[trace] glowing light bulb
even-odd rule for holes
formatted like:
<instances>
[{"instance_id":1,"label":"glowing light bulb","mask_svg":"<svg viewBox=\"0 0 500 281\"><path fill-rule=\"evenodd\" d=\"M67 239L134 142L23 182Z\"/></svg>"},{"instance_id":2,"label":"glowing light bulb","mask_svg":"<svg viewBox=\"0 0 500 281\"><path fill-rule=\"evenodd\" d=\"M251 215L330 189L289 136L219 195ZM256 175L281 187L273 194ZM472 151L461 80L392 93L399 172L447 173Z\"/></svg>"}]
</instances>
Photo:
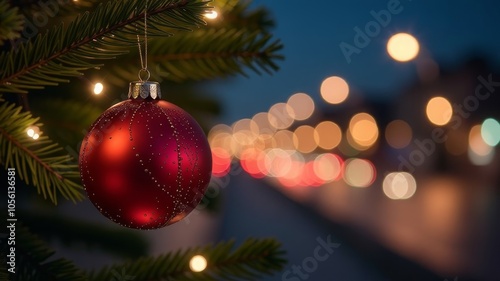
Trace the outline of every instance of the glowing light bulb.
<instances>
[{"instance_id":1,"label":"glowing light bulb","mask_svg":"<svg viewBox=\"0 0 500 281\"><path fill-rule=\"evenodd\" d=\"M33 126L29 126L27 130L26 131L27 135L35 140L39 138L41 133L39 127L34 125Z\"/></svg>"},{"instance_id":2,"label":"glowing light bulb","mask_svg":"<svg viewBox=\"0 0 500 281\"><path fill-rule=\"evenodd\" d=\"M194 272L200 272L206 269L207 265L207 261L206 258L200 255L196 255L192 257L189 263L190 269Z\"/></svg>"},{"instance_id":3,"label":"glowing light bulb","mask_svg":"<svg viewBox=\"0 0 500 281\"><path fill-rule=\"evenodd\" d=\"M102 83L96 83L94 86L94 91L93 89L94 94L98 95L101 94L104 88Z\"/></svg>"},{"instance_id":4,"label":"glowing light bulb","mask_svg":"<svg viewBox=\"0 0 500 281\"><path fill-rule=\"evenodd\" d=\"M204 16L208 19L215 19L219 16L218 15L217 11L213 10L212 11L205 13Z\"/></svg>"}]
</instances>

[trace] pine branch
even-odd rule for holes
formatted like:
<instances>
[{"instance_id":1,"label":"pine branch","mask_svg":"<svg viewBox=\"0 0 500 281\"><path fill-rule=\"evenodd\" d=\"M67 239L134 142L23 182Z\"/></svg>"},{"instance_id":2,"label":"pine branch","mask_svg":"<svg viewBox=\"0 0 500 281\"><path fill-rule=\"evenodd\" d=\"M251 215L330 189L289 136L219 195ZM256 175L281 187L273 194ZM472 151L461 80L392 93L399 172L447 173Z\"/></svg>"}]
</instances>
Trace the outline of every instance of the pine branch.
<instances>
[{"instance_id":1,"label":"pine branch","mask_svg":"<svg viewBox=\"0 0 500 281\"><path fill-rule=\"evenodd\" d=\"M16 223L16 242L15 247L16 273L10 275L12 281L22 281L26 280L35 281L53 281L60 280L83 281L87 279L83 272L79 269L69 260L61 258L57 259L53 259L54 251L50 249L46 243L38 237L34 235L25 227L22 224ZM7 244L5 237L2 244Z\"/></svg>"},{"instance_id":2,"label":"pine branch","mask_svg":"<svg viewBox=\"0 0 500 281\"><path fill-rule=\"evenodd\" d=\"M279 69L275 61L284 59L278 52L283 46L278 40L271 42L272 36L260 31L249 32L243 29L234 28L230 29L211 29L193 32L185 35L166 39L160 38L150 45L150 64L153 79L160 80L165 79L177 82L183 82L191 80L202 80L230 76L237 72L245 76L248 68L258 74L264 72L271 74ZM136 66L131 63L127 66L122 65L113 67L112 75L117 77L130 80L137 76ZM121 79L113 79L118 81Z\"/></svg>"},{"instance_id":3,"label":"pine branch","mask_svg":"<svg viewBox=\"0 0 500 281\"><path fill-rule=\"evenodd\" d=\"M173 50L163 55L160 48L152 48L150 53L153 57L153 61L158 61L163 68L168 72L172 74L169 78L177 77L180 79L209 79L231 75L236 72L246 75L244 71L245 67L250 69L259 74L263 71L270 74L279 68L274 61L284 58L276 52L282 49L282 44L278 41L270 42L272 36L269 34L263 34L258 31L250 33L240 29L222 29L216 30L212 29L207 32L190 35L176 38L170 42ZM207 43L199 44L194 43L199 41ZM154 46L161 46L160 40L159 44Z\"/></svg>"},{"instance_id":4,"label":"pine branch","mask_svg":"<svg viewBox=\"0 0 500 281\"><path fill-rule=\"evenodd\" d=\"M231 251L234 246L234 242L223 242L214 246L210 246L193 248L155 257L147 257L123 264L106 267L97 272L93 272L89 274L91 281L106 281L111 280L118 272L124 277L130 278L124 280L145 281L155 281L166 280L173 281L190 280L194 281L237 280L255 280L265 275L269 275L281 270L286 262L283 258L284 253L280 248L280 243L273 239L249 239L235 250ZM191 272L189 265L190 259L196 255L202 255L207 259L208 263L206 269L201 272Z\"/></svg>"},{"instance_id":5,"label":"pine branch","mask_svg":"<svg viewBox=\"0 0 500 281\"><path fill-rule=\"evenodd\" d=\"M14 105L4 101L0 106L0 162L6 168L16 168L16 171L21 180L36 187L39 194L41 193L45 199L49 198L56 205L58 196L62 195L65 198L74 202L82 200L84 196L82 192L84 188L74 180L79 180L78 166L70 156L61 152L63 149L51 141L47 136L41 136L36 141L28 137L25 130L30 126L35 125L41 128L42 124L37 123L38 118L33 118L29 112L21 112L22 108Z\"/></svg>"},{"instance_id":6,"label":"pine branch","mask_svg":"<svg viewBox=\"0 0 500 281\"><path fill-rule=\"evenodd\" d=\"M15 7L10 7L8 1L4 0L0 0L0 47L4 41L8 40L12 40L20 36L19 32L22 30L23 19L21 15L18 13L18 9Z\"/></svg>"},{"instance_id":7,"label":"pine branch","mask_svg":"<svg viewBox=\"0 0 500 281\"><path fill-rule=\"evenodd\" d=\"M81 71L101 66L98 60L109 59L127 53L127 44L135 43L136 28L142 29L144 13L144 1L116 0L99 5L92 13L86 13L76 19L65 30L62 24L55 27L43 35L37 36L35 40L18 46L14 46L14 50L0 54L0 65L4 65L0 77L0 91L25 93L30 89L40 89L48 85L56 85L62 82L67 82L67 77L82 75ZM207 9L205 0L150 0L148 8L149 36L170 36L174 31L185 30L205 22L201 19L202 15Z\"/></svg>"}]
</instances>

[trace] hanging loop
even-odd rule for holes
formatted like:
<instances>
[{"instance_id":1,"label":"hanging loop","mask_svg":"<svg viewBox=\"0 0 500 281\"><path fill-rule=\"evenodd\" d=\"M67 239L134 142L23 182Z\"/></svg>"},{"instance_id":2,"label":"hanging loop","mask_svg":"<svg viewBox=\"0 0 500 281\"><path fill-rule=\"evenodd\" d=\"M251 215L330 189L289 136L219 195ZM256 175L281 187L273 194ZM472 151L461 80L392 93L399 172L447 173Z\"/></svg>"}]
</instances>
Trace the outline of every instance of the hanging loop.
<instances>
[{"instance_id":1,"label":"hanging loop","mask_svg":"<svg viewBox=\"0 0 500 281\"><path fill-rule=\"evenodd\" d=\"M148 69L146 68L141 68L143 69L139 70L138 76L141 82L146 81L146 82L148 81L150 77L150 73Z\"/></svg>"}]
</instances>

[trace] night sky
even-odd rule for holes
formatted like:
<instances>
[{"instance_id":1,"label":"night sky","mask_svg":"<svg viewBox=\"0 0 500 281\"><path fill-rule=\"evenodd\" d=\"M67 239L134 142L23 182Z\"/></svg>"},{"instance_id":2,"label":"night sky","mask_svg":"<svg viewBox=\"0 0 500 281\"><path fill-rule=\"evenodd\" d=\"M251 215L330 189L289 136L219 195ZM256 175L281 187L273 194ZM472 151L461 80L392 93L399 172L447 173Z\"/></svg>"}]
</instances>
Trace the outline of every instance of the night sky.
<instances>
[{"instance_id":1,"label":"night sky","mask_svg":"<svg viewBox=\"0 0 500 281\"><path fill-rule=\"evenodd\" d=\"M390 99L397 95L400 90L417 79L417 64L426 59L432 59L441 66L452 67L462 64L472 55L480 55L486 58L491 65L497 65L500 60L500 38L498 32L500 13L500 2L492 0L472 1L419 1L405 0L375 1L365 0L343 1L320 0L310 1L274 1L254 0L253 6L265 6L270 10L276 22L276 27L273 31L275 37L281 39L285 47L283 53L285 60L279 62L281 69L272 76L264 75L260 76L249 72L249 78L237 77L212 84L211 89L222 103L224 107L224 113L220 121L229 124L241 118L249 118L261 111L267 111L274 103L285 102L293 93L306 92L315 99L318 105L328 106L321 100L319 88L323 79L333 75L341 76L349 83L351 95L369 99ZM389 57L386 50L386 43L390 36L400 32L409 33L416 37L420 44L420 53L416 60L405 63L396 62ZM383 26L376 24L380 29L375 27L368 43L350 56L350 64L343 53L339 45L343 42L355 47L356 27L363 30L375 20L373 13L378 13L382 10L388 11L392 7L391 19Z\"/></svg>"}]
</instances>

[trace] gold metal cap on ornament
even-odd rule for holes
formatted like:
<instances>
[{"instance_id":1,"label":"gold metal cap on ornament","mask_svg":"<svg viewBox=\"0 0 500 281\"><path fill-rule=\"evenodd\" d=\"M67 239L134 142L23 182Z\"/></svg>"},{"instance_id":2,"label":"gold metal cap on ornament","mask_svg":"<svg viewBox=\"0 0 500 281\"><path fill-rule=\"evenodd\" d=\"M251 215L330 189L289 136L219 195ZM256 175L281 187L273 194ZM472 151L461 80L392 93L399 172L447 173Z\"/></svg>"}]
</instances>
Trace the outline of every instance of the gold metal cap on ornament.
<instances>
[{"instance_id":1,"label":"gold metal cap on ornament","mask_svg":"<svg viewBox=\"0 0 500 281\"><path fill-rule=\"evenodd\" d=\"M159 99L161 98L161 94L160 85L158 82L146 81L134 81L136 82L131 82L129 85L129 90L128 97L132 99L138 99L140 98L145 99L149 98L154 99Z\"/></svg>"}]
</instances>

